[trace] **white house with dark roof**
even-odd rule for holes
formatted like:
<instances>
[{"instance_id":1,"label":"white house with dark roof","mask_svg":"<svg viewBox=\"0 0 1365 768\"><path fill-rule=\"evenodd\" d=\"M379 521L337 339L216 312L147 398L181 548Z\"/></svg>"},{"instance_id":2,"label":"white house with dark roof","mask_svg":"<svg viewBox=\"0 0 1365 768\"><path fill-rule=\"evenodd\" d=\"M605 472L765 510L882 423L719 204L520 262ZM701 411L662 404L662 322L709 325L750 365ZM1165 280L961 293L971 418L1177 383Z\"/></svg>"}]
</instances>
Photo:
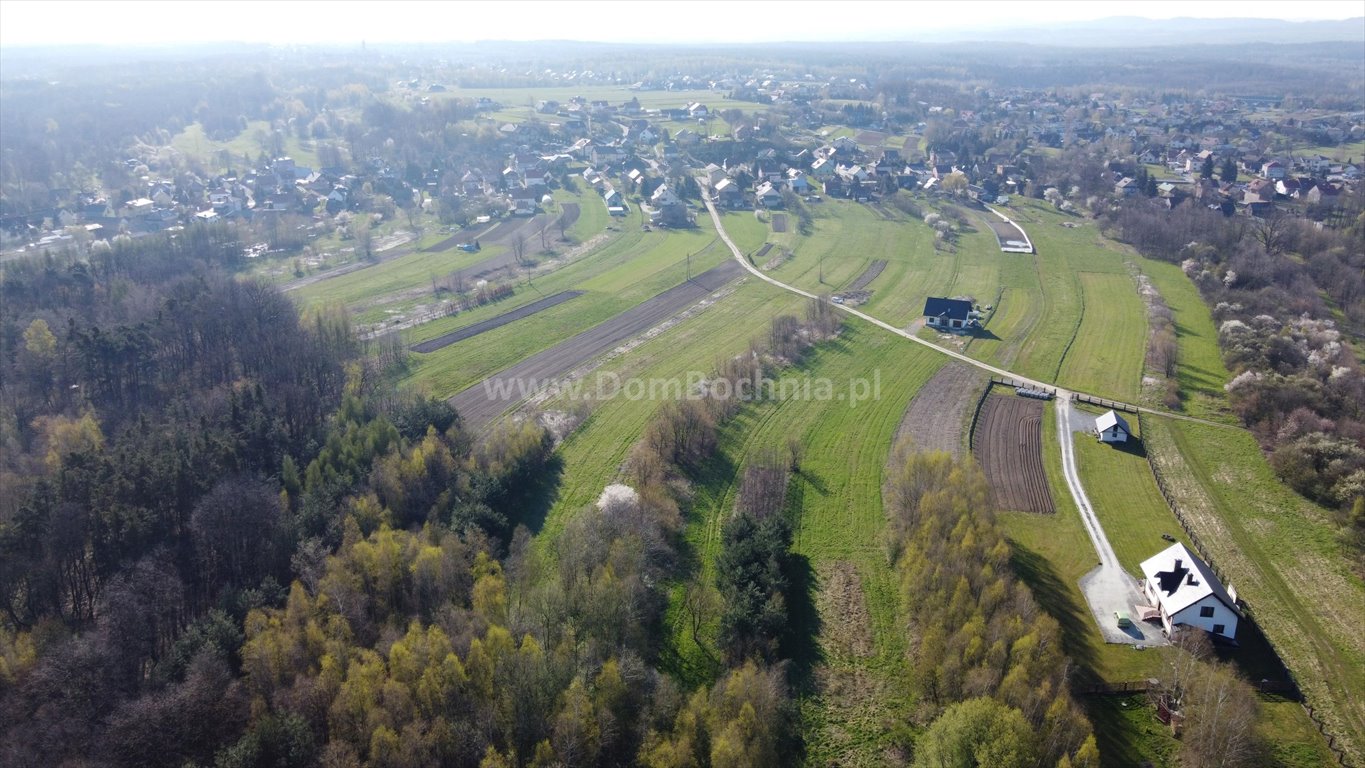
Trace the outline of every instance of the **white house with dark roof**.
<instances>
[{"instance_id":1,"label":"white house with dark roof","mask_svg":"<svg viewBox=\"0 0 1365 768\"><path fill-rule=\"evenodd\" d=\"M1131 428L1123 417L1114 410L1110 410L1096 418L1095 427L1097 436L1101 442L1112 443L1119 443L1126 442L1131 435Z\"/></svg>"},{"instance_id":2,"label":"white house with dark roof","mask_svg":"<svg viewBox=\"0 0 1365 768\"><path fill-rule=\"evenodd\" d=\"M1176 543L1156 555L1142 562L1140 568L1144 577L1143 591L1155 613L1142 618L1159 618L1168 636L1178 626L1190 626L1205 630L1217 639L1234 640L1241 614L1236 605L1235 593L1224 586L1209 566L1182 543Z\"/></svg>"}]
</instances>

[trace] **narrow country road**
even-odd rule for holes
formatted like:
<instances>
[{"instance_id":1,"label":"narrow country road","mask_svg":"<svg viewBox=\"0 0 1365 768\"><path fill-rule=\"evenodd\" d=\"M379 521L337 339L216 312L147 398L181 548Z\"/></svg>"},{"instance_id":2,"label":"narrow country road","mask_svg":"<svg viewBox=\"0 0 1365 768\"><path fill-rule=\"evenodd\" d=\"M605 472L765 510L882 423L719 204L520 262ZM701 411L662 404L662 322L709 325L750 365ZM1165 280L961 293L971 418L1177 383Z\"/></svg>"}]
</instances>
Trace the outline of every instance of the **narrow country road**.
<instances>
[{"instance_id":1,"label":"narrow country road","mask_svg":"<svg viewBox=\"0 0 1365 768\"><path fill-rule=\"evenodd\" d=\"M1133 607L1141 598L1135 579L1123 570L1084 491L1076 466L1071 416L1072 392L974 359L919 338L909 331L897 327L845 305L834 305L850 314L939 353L1008 379L1012 379L1030 387L1055 391L1055 402L1064 474L1068 488L1099 558L1098 566L1082 578L1081 587L1091 607L1091 611L1107 642L1139 644L1161 644L1166 642L1160 631L1135 620L1132 627L1125 631L1115 626L1114 611L1133 612ZM763 273L748 261L726 232L714 204L708 199L706 203L719 236L742 266L760 280L801 296L815 298L814 294L779 281ZM1199 421L1203 420L1142 408L1147 412Z\"/></svg>"}]
</instances>

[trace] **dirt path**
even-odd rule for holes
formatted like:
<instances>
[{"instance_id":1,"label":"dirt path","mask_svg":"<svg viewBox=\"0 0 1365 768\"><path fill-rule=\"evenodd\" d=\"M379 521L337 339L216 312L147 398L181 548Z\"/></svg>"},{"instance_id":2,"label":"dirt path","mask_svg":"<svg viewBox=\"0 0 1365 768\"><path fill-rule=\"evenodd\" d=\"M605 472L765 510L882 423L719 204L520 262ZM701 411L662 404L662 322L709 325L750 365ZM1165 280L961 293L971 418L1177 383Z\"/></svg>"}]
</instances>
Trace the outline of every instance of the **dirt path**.
<instances>
[{"instance_id":1,"label":"dirt path","mask_svg":"<svg viewBox=\"0 0 1365 768\"><path fill-rule=\"evenodd\" d=\"M1118 610L1134 614L1134 605L1146 602L1141 595L1135 578L1123 569L1099 521L1080 481L1075 459L1073 430L1082 423L1073 423L1073 411L1070 399L1058 397L1055 401L1064 477L1079 510L1087 533L1100 559L1096 568L1085 575L1079 583L1106 642L1149 645L1161 645L1167 642L1160 628L1142 621L1134 621L1129 629L1121 629L1116 625L1114 614Z\"/></svg>"},{"instance_id":2,"label":"dirt path","mask_svg":"<svg viewBox=\"0 0 1365 768\"><path fill-rule=\"evenodd\" d=\"M987 205L982 206L997 218L984 217L987 224L996 235L1001 251L1013 253L1034 253L1034 247L1024 230L1019 225L1004 214Z\"/></svg>"},{"instance_id":3,"label":"dirt path","mask_svg":"<svg viewBox=\"0 0 1365 768\"><path fill-rule=\"evenodd\" d=\"M493 376L458 393L449 400L467 423L476 429L485 426L505 410L555 383L556 379L586 361L610 350L626 339L646 331L738 277L743 270L735 261L726 262L661 293L643 303L550 348L534 355Z\"/></svg>"},{"instance_id":4,"label":"dirt path","mask_svg":"<svg viewBox=\"0 0 1365 768\"><path fill-rule=\"evenodd\" d=\"M494 317L456 330L436 338L425 341L411 347L413 351L421 353L430 353L460 341L497 328L565 302L583 294L583 291L574 290L560 292Z\"/></svg>"}]
</instances>

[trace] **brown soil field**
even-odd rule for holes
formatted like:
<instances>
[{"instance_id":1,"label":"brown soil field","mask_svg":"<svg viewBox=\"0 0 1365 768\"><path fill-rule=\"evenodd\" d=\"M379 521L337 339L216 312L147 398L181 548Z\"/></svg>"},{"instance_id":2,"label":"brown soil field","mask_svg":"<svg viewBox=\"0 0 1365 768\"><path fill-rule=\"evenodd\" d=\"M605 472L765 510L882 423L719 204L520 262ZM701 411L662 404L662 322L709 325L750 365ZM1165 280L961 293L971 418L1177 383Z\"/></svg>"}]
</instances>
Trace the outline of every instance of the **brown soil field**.
<instances>
[{"instance_id":1,"label":"brown soil field","mask_svg":"<svg viewBox=\"0 0 1365 768\"><path fill-rule=\"evenodd\" d=\"M572 290L558 293L504 313L485 321L479 322L418 344L411 347L413 351L421 353L430 353L460 341L494 329L552 307L581 295L584 291Z\"/></svg>"},{"instance_id":2,"label":"brown soil field","mask_svg":"<svg viewBox=\"0 0 1365 768\"><path fill-rule=\"evenodd\" d=\"M787 218L786 214L776 213L772 215L771 227L774 233L783 233L787 231Z\"/></svg>"},{"instance_id":3,"label":"brown soil field","mask_svg":"<svg viewBox=\"0 0 1365 768\"><path fill-rule=\"evenodd\" d=\"M995 507L999 510L1053 513L1055 509L1044 471L1041 449L1042 419L1046 407L1043 401L992 392L987 396L981 408L973 435L973 452L987 477Z\"/></svg>"},{"instance_id":4,"label":"brown soil field","mask_svg":"<svg viewBox=\"0 0 1365 768\"><path fill-rule=\"evenodd\" d=\"M960 458L964 452L963 435L986 377L974 367L960 362L950 362L942 367L918 392L907 408L896 434L896 443L907 437L911 439L916 449L923 451L946 451Z\"/></svg>"},{"instance_id":5,"label":"brown soil field","mask_svg":"<svg viewBox=\"0 0 1365 768\"><path fill-rule=\"evenodd\" d=\"M859 291L863 289L882 273L887 265L887 260L875 260L864 271L847 289L849 291Z\"/></svg>"},{"instance_id":6,"label":"brown soil field","mask_svg":"<svg viewBox=\"0 0 1365 768\"><path fill-rule=\"evenodd\" d=\"M1015 224L1003 221L992 215L986 215L982 217L997 237L998 243L1003 247L1006 241L1012 241L1025 242L1025 236L1021 229Z\"/></svg>"},{"instance_id":7,"label":"brown soil field","mask_svg":"<svg viewBox=\"0 0 1365 768\"><path fill-rule=\"evenodd\" d=\"M467 424L478 428L486 425L501 413L532 393L532 385L544 386L547 381L563 375L585 361L607 352L625 340L646 331L739 276L744 271L737 261L727 261L628 310L551 348L538 353L487 379L466 389L449 399Z\"/></svg>"}]
</instances>

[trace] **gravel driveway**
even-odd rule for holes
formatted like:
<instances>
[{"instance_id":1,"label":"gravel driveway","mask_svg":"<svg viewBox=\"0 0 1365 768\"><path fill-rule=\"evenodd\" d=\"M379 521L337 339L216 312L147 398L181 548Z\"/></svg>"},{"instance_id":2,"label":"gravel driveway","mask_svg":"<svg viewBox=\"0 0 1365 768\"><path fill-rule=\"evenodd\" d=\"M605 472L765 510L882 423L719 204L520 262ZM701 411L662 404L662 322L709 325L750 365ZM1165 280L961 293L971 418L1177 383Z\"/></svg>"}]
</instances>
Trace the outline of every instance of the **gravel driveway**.
<instances>
[{"instance_id":1,"label":"gravel driveway","mask_svg":"<svg viewBox=\"0 0 1365 768\"><path fill-rule=\"evenodd\" d=\"M1086 418L1093 429L1093 417L1075 411L1071 406L1069 395L1061 395L1055 400L1058 420L1065 480L1080 511L1082 521L1099 557L1098 565L1080 580L1080 587L1106 642L1148 645L1164 645L1168 643L1159 626L1139 621L1134 605L1144 602L1135 578L1123 570L1107 538L1081 483L1076 467L1073 432L1086 430ZM1133 625L1126 629L1119 628L1114 617L1115 611L1125 611L1133 618Z\"/></svg>"}]
</instances>

